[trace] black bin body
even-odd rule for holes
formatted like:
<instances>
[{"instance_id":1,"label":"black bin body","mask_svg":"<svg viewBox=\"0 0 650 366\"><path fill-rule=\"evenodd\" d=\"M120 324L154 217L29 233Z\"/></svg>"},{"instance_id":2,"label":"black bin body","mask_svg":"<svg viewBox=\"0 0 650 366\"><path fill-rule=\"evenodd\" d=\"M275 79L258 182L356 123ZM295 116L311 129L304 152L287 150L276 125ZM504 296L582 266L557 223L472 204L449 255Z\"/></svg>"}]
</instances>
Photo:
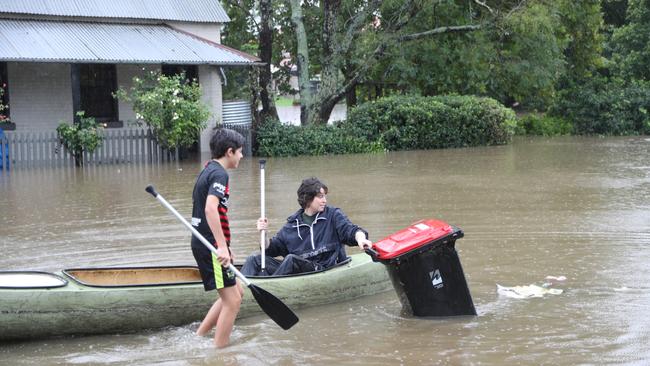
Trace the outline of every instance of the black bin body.
<instances>
[{"instance_id":1,"label":"black bin body","mask_svg":"<svg viewBox=\"0 0 650 366\"><path fill-rule=\"evenodd\" d=\"M455 245L456 240L464 236L462 230L438 220L423 220L373 245L374 258L386 265L393 285L402 305L404 313L422 317L433 317L467 315L477 315Z\"/></svg>"}]
</instances>

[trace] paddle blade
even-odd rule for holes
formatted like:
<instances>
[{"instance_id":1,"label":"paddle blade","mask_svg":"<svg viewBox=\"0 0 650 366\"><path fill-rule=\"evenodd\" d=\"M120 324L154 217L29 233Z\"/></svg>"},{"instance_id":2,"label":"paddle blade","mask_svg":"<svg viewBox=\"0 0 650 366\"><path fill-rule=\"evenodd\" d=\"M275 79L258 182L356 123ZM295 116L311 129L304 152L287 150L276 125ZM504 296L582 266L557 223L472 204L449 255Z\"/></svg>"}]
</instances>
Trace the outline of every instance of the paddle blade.
<instances>
[{"instance_id":1,"label":"paddle blade","mask_svg":"<svg viewBox=\"0 0 650 366\"><path fill-rule=\"evenodd\" d=\"M270 293L261 288L251 284L248 286L259 305L264 312L281 327L285 330L287 330L297 323L299 320L295 313L286 305L280 300Z\"/></svg>"}]
</instances>

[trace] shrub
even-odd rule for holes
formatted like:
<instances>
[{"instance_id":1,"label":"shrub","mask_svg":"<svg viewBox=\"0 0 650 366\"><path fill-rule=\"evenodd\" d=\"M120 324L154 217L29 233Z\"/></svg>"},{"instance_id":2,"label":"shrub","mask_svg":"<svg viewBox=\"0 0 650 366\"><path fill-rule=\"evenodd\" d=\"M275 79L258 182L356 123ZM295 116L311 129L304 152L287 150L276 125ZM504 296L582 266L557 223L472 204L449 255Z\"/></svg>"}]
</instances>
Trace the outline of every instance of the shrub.
<instances>
[{"instance_id":1,"label":"shrub","mask_svg":"<svg viewBox=\"0 0 650 366\"><path fill-rule=\"evenodd\" d=\"M604 78L597 78L590 81L563 91L549 112L552 116L561 116L573 122L575 134L625 135L636 134L650 134L650 117L648 113L650 109L650 83L639 81L627 84L619 80L612 80Z\"/></svg>"},{"instance_id":2,"label":"shrub","mask_svg":"<svg viewBox=\"0 0 650 366\"><path fill-rule=\"evenodd\" d=\"M104 129L97 124L94 118L84 116L84 112L82 111L76 113L79 117L79 123L68 124L62 121L56 129L60 144L66 148L74 157L76 166L83 166L83 152L91 153L101 146L104 138L100 132Z\"/></svg>"},{"instance_id":3,"label":"shrub","mask_svg":"<svg viewBox=\"0 0 650 366\"><path fill-rule=\"evenodd\" d=\"M10 120L8 116L3 113L3 112L9 108L9 106L4 104L3 95L4 97L5 92L6 84L3 83L0 87L0 123L3 122L10 122Z\"/></svg>"},{"instance_id":4,"label":"shrub","mask_svg":"<svg viewBox=\"0 0 650 366\"><path fill-rule=\"evenodd\" d=\"M539 135L543 136L570 135L573 131L573 126L571 122L561 117L538 114L528 114L518 119L518 123L517 134L526 135Z\"/></svg>"},{"instance_id":5,"label":"shrub","mask_svg":"<svg viewBox=\"0 0 650 366\"><path fill-rule=\"evenodd\" d=\"M364 137L366 140L380 142L385 149L394 150L424 149L504 144L509 142L516 129L516 119L513 111L503 106L493 99L470 96L444 96L430 97L408 96L392 96L362 105L353 110L346 121L341 123L341 127L348 135Z\"/></svg>"},{"instance_id":6,"label":"shrub","mask_svg":"<svg viewBox=\"0 0 650 366\"><path fill-rule=\"evenodd\" d=\"M186 81L184 74L166 76L152 71L143 78L133 77L133 87L128 91L123 89L117 90L116 97L133 103L133 109L136 114L137 122L145 124L151 128L154 135L160 144L167 149L174 149L178 147L189 147L197 141L201 130L206 127L210 113L207 106L201 102L201 89L196 81Z\"/></svg>"},{"instance_id":7,"label":"shrub","mask_svg":"<svg viewBox=\"0 0 650 366\"><path fill-rule=\"evenodd\" d=\"M504 107L493 99L467 96L421 97L417 96L393 96L364 104L354 109L349 115L347 120L331 125L298 126L284 125L277 121L266 121L257 132L258 155L275 156L336 154L370 152L388 150L424 149L503 144L509 142L516 128L516 119L513 111Z\"/></svg>"},{"instance_id":8,"label":"shrub","mask_svg":"<svg viewBox=\"0 0 650 366\"><path fill-rule=\"evenodd\" d=\"M305 127L283 124L276 120L266 120L257 131L257 140L259 144L257 154L261 156L281 156L314 155L357 153L379 151L383 148L377 144L369 142L365 139L353 136L345 135L344 131L335 125L314 125Z\"/></svg>"}]
</instances>

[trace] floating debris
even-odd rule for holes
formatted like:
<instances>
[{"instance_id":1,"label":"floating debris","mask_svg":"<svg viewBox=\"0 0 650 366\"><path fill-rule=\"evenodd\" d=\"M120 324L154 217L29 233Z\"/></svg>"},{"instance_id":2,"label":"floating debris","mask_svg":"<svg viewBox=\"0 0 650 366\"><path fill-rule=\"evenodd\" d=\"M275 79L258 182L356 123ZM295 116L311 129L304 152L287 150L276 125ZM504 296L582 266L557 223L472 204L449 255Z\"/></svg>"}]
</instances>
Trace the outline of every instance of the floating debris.
<instances>
[{"instance_id":1,"label":"floating debris","mask_svg":"<svg viewBox=\"0 0 650 366\"><path fill-rule=\"evenodd\" d=\"M549 275L548 277L547 275L545 279L549 281L565 281L567 278L564 276L555 276Z\"/></svg>"},{"instance_id":2,"label":"floating debris","mask_svg":"<svg viewBox=\"0 0 650 366\"><path fill-rule=\"evenodd\" d=\"M518 299L533 298L537 298L542 297L547 294L558 295L564 292L560 289L554 289L540 286L532 284L525 286L518 286L508 287L497 284L497 293L500 295L512 298Z\"/></svg>"}]
</instances>

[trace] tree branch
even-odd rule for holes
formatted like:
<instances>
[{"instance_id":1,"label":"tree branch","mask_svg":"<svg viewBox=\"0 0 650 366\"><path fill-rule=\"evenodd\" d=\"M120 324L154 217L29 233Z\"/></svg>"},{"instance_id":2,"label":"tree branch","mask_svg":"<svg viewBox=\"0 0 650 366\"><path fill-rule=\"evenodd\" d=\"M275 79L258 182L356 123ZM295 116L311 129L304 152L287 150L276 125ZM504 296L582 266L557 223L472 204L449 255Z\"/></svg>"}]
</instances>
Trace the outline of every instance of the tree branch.
<instances>
[{"instance_id":1,"label":"tree branch","mask_svg":"<svg viewBox=\"0 0 650 366\"><path fill-rule=\"evenodd\" d=\"M362 33L360 30L367 25L366 19L378 9L380 4L381 4L381 0L374 0L369 3L367 7L360 11L351 18L349 22L350 25L346 28L345 36L340 43L339 48L342 54L347 54L354 40L358 38Z\"/></svg>"},{"instance_id":2,"label":"tree branch","mask_svg":"<svg viewBox=\"0 0 650 366\"><path fill-rule=\"evenodd\" d=\"M473 0L474 2L475 3L480 6L485 8L486 9L492 14L494 14L494 10L490 7L483 1L477 0Z\"/></svg>"},{"instance_id":3,"label":"tree branch","mask_svg":"<svg viewBox=\"0 0 650 366\"><path fill-rule=\"evenodd\" d=\"M373 66L375 61L382 55L388 47L388 42L382 42L375 50L363 65L355 71L353 75L344 86L337 90L335 98L341 98L363 78L368 70ZM448 33L468 32L478 30L482 28L482 25L464 25L460 26L439 27L428 31L400 36L395 40L398 42L405 42L437 35ZM397 28L401 28L405 24L399 24Z\"/></svg>"},{"instance_id":4,"label":"tree branch","mask_svg":"<svg viewBox=\"0 0 650 366\"><path fill-rule=\"evenodd\" d=\"M397 40L398 42L409 41L436 35L447 33L456 33L474 31L482 28L482 25L464 25L460 26L454 26L440 27L430 30L423 32L405 35L398 37Z\"/></svg>"},{"instance_id":5,"label":"tree branch","mask_svg":"<svg viewBox=\"0 0 650 366\"><path fill-rule=\"evenodd\" d=\"M508 18L513 14L522 8L528 1L529 0L521 0L517 6L516 6L509 10L509 11L504 17L504 18Z\"/></svg>"}]
</instances>

